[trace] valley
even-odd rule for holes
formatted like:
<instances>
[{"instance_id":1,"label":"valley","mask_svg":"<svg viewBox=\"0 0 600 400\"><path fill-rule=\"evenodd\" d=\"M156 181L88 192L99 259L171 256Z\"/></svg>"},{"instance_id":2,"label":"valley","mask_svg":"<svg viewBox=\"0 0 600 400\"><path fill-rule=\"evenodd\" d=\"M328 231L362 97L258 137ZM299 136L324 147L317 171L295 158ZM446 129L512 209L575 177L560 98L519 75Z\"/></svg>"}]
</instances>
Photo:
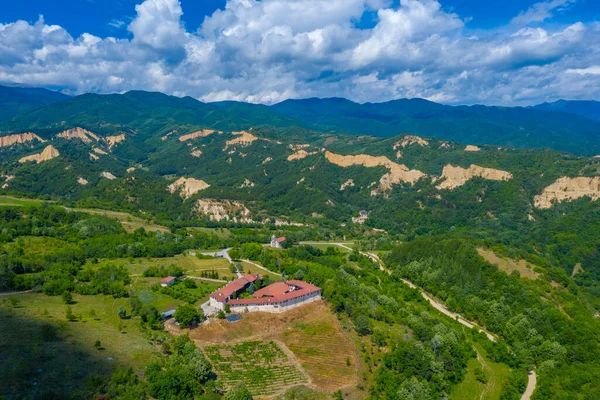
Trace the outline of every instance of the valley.
<instances>
[{"instance_id":1,"label":"valley","mask_svg":"<svg viewBox=\"0 0 600 400\"><path fill-rule=\"evenodd\" d=\"M498 399L593 398L598 391L600 272L598 268L600 191L597 184L600 162L590 151L569 154L564 143L549 149L522 143L457 136L458 127L449 122L445 135L417 135L432 130L424 125L399 136L380 123L350 121L290 102L260 109L260 114L235 114L235 104L210 104L144 92L131 92L119 95L86 95L59 101L0 122L0 360L12 383L0 391L5 398L225 398L238 392L258 398L340 399L401 398ZM553 135L580 117L551 116L546 123L557 123ZM471 108L473 125L497 116L497 108L484 115ZM233 284L232 297L216 302L216 293ZM398 104L360 105L375 113ZM517 113L540 119L539 115L511 109L509 119ZM307 302L302 287L317 288ZM457 110L443 107L439 112L451 114ZM304 111L315 116L309 124Z\"/></svg>"}]
</instances>

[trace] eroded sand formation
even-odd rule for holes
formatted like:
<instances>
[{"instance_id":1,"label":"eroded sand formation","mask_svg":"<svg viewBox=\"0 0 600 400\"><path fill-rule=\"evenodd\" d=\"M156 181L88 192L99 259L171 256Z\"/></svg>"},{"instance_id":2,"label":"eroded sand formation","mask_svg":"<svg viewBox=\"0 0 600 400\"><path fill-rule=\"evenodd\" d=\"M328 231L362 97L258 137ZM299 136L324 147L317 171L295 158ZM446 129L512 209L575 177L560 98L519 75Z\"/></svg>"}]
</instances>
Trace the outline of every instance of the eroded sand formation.
<instances>
[{"instance_id":1,"label":"eroded sand formation","mask_svg":"<svg viewBox=\"0 0 600 400\"><path fill-rule=\"evenodd\" d=\"M182 177L173 183L167 186L167 190L172 193L179 191L180 195L184 200L192 196L196 193L202 190L207 189L210 185L204 181L193 178L186 178Z\"/></svg>"},{"instance_id":2,"label":"eroded sand formation","mask_svg":"<svg viewBox=\"0 0 600 400\"><path fill-rule=\"evenodd\" d=\"M104 170L101 174L101 177L111 180L113 180L117 179L116 176L109 172L105 171Z\"/></svg>"},{"instance_id":3,"label":"eroded sand formation","mask_svg":"<svg viewBox=\"0 0 600 400\"><path fill-rule=\"evenodd\" d=\"M195 139L197 138L206 137L216 132L215 130L207 129L201 129L201 130L188 134L179 137L179 141L182 142ZM165 141L172 132L171 133L164 137L163 138Z\"/></svg>"},{"instance_id":4,"label":"eroded sand formation","mask_svg":"<svg viewBox=\"0 0 600 400\"><path fill-rule=\"evenodd\" d=\"M91 160L95 161L99 160L99 158L96 154L90 153L89 152L89 156Z\"/></svg>"},{"instance_id":5,"label":"eroded sand formation","mask_svg":"<svg viewBox=\"0 0 600 400\"><path fill-rule=\"evenodd\" d=\"M245 178L244 182L240 185L240 188L248 188L253 187L255 186L254 182L250 181L249 179Z\"/></svg>"},{"instance_id":6,"label":"eroded sand formation","mask_svg":"<svg viewBox=\"0 0 600 400\"><path fill-rule=\"evenodd\" d=\"M471 145L467 145L464 150L468 152L478 152L482 150L477 146Z\"/></svg>"},{"instance_id":7,"label":"eroded sand formation","mask_svg":"<svg viewBox=\"0 0 600 400\"><path fill-rule=\"evenodd\" d=\"M342 191L346 189L348 187L354 187L355 185L353 179L348 179L346 182L341 185L340 190Z\"/></svg>"},{"instance_id":8,"label":"eroded sand formation","mask_svg":"<svg viewBox=\"0 0 600 400\"><path fill-rule=\"evenodd\" d=\"M60 153L51 145L49 145L40 153L24 157L19 160L20 163L33 162L39 163L51 160L60 156Z\"/></svg>"},{"instance_id":9,"label":"eroded sand formation","mask_svg":"<svg viewBox=\"0 0 600 400\"><path fill-rule=\"evenodd\" d=\"M193 157L197 158L201 157L202 153L203 154L201 150L196 150L198 149L194 150L190 153Z\"/></svg>"},{"instance_id":10,"label":"eroded sand formation","mask_svg":"<svg viewBox=\"0 0 600 400\"><path fill-rule=\"evenodd\" d=\"M109 136L105 138L105 139L108 144L109 151L111 149L117 144L125 140L126 137L124 133L121 133L123 134L113 136Z\"/></svg>"},{"instance_id":11,"label":"eroded sand formation","mask_svg":"<svg viewBox=\"0 0 600 400\"><path fill-rule=\"evenodd\" d=\"M381 166L386 168L390 171L381 177L378 187L371 191L371 196L376 196L392 188L393 185L405 182L413 184L420 179L427 176L423 172L416 170L410 170L406 165L394 163L385 156L357 155L343 156L327 151L325 154L328 161L339 166L344 168L357 165L369 168L377 167Z\"/></svg>"},{"instance_id":12,"label":"eroded sand formation","mask_svg":"<svg viewBox=\"0 0 600 400\"><path fill-rule=\"evenodd\" d=\"M79 127L75 127L75 128L64 131L56 135L56 137L65 139L70 140L75 139L79 139L86 143L91 143L93 139L95 142L99 141L99 137L93 133L84 129Z\"/></svg>"},{"instance_id":13,"label":"eroded sand formation","mask_svg":"<svg viewBox=\"0 0 600 400\"><path fill-rule=\"evenodd\" d=\"M406 135L400 140L393 144L393 150L396 150L401 147L404 148L410 145L415 144L425 147L425 146L429 146L429 142L426 140L418 136L414 135Z\"/></svg>"},{"instance_id":14,"label":"eroded sand formation","mask_svg":"<svg viewBox=\"0 0 600 400\"><path fill-rule=\"evenodd\" d=\"M82 186L88 185L89 182L85 179L81 177L79 177L77 181L80 185L84 185Z\"/></svg>"},{"instance_id":15,"label":"eroded sand formation","mask_svg":"<svg viewBox=\"0 0 600 400\"><path fill-rule=\"evenodd\" d=\"M108 153L103 150L99 148L93 148L93 150L96 154L103 155L107 155Z\"/></svg>"},{"instance_id":16,"label":"eroded sand formation","mask_svg":"<svg viewBox=\"0 0 600 400\"><path fill-rule=\"evenodd\" d=\"M232 134L237 136L236 138L227 141L224 150L226 150L231 146L238 146L245 147L251 145L255 141L259 139L259 138L246 131L239 132L232 132Z\"/></svg>"},{"instance_id":17,"label":"eroded sand formation","mask_svg":"<svg viewBox=\"0 0 600 400\"><path fill-rule=\"evenodd\" d=\"M205 216L214 221L223 221L221 220L229 221L249 223L255 222L250 217L251 213L250 212L243 203L237 201L209 199L198 199L196 202L195 211L199 214Z\"/></svg>"},{"instance_id":18,"label":"eroded sand formation","mask_svg":"<svg viewBox=\"0 0 600 400\"><path fill-rule=\"evenodd\" d=\"M586 196L597 201L600 197L600 177L577 177L573 178L567 177L561 177L552 184L544 189L540 195L535 196L534 201L535 207L543 209L552 208L553 202L570 201Z\"/></svg>"},{"instance_id":19,"label":"eroded sand formation","mask_svg":"<svg viewBox=\"0 0 600 400\"><path fill-rule=\"evenodd\" d=\"M469 168L455 167L449 164L443 168L442 176L439 179L446 179L435 187L439 189L453 189L462 186L470 179L478 177L489 180L502 181L508 181L514 176L509 172L496 169L482 167L475 165L471 165Z\"/></svg>"},{"instance_id":20,"label":"eroded sand formation","mask_svg":"<svg viewBox=\"0 0 600 400\"><path fill-rule=\"evenodd\" d=\"M308 152L305 150L301 149L287 157L287 161L294 161L303 159L318 153L314 152Z\"/></svg>"},{"instance_id":21,"label":"eroded sand formation","mask_svg":"<svg viewBox=\"0 0 600 400\"><path fill-rule=\"evenodd\" d=\"M45 141L37 135L33 133L23 133L21 134L17 134L1 137L0 138L0 147L6 147L11 146L17 144L23 144L32 141L37 140L43 143Z\"/></svg>"}]
</instances>

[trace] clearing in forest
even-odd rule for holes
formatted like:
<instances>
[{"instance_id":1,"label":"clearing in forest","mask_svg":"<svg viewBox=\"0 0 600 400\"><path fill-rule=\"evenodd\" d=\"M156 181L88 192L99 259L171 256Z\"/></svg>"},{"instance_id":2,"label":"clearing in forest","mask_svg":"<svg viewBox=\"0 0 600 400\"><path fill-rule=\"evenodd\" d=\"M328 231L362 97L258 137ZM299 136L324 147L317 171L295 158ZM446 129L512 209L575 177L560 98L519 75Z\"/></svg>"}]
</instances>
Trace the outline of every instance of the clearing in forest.
<instances>
[{"instance_id":1,"label":"clearing in forest","mask_svg":"<svg viewBox=\"0 0 600 400\"><path fill-rule=\"evenodd\" d=\"M521 277L523 277L535 280L540 275L533 270L534 266L524 260L516 261L508 258L504 258L500 257L490 250L486 250L482 248L478 248L477 250L480 256L490 263L495 265L501 270L509 274L516 270L519 272Z\"/></svg>"},{"instance_id":2,"label":"clearing in forest","mask_svg":"<svg viewBox=\"0 0 600 400\"><path fill-rule=\"evenodd\" d=\"M232 387L239 382L243 382L254 396L268 396L283 392L290 387L306 383L308 379L295 362L273 341L249 341L236 344L209 346L205 347L204 351L214 367L219 377L224 383L226 387Z\"/></svg>"}]
</instances>

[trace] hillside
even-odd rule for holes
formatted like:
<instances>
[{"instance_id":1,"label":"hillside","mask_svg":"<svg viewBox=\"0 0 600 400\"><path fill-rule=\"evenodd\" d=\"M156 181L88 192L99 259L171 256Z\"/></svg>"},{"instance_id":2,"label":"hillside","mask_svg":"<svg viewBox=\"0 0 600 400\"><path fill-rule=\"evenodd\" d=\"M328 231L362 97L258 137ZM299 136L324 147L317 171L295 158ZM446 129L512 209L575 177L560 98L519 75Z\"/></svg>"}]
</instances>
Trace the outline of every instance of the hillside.
<instances>
[{"instance_id":1,"label":"hillside","mask_svg":"<svg viewBox=\"0 0 600 400\"><path fill-rule=\"evenodd\" d=\"M21 113L25 113L58 101L69 99L71 97L61 93L39 88L35 88L12 86L0 86L0 121L8 120Z\"/></svg>"}]
</instances>

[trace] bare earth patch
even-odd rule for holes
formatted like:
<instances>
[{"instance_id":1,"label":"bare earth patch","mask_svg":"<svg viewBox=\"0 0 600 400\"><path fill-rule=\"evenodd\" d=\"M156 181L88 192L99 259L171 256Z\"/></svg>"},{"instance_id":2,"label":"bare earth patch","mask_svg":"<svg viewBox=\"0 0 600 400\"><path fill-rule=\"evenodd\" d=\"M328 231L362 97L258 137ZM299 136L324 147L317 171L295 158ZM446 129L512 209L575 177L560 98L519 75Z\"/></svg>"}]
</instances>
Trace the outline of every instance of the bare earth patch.
<instances>
[{"instance_id":1,"label":"bare earth patch","mask_svg":"<svg viewBox=\"0 0 600 400\"><path fill-rule=\"evenodd\" d=\"M60 153L51 145L49 145L40 153L24 157L19 160L19 163L34 162L39 163L51 160L60 156Z\"/></svg>"},{"instance_id":2,"label":"bare earth patch","mask_svg":"<svg viewBox=\"0 0 600 400\"><path fill-rule=\"evenodd\" d=\"M513 175L509 172L496 169L482 167L475 165L471 165L469 168L455 167L449 164L443 168L442 176L439 178L445 180L436 186L439 189L453 189L461 186L471 179L479 177L487 180L506 181L512 179Z\"/></svg>"},{"instance_id":3,"label":"bare earth patch","mask_svg":"<svg viewBox=\"0 0 600 400\"><path fill-rule=\"evenodd\" d=\"M600 177L577 177L573 178L567 177L561 177L552 184L544 189L540 195L535 196L534 203L537 208L546 209L551 208L555 202L572 201L587 196L594 200L600 199Z\"/></svg>"},{"instance_id":4,"label":"bare earth patch","mask_svg":"<svg viewBox=\"0 0 600 400\"><path fill-rule=\"evenodd\" d=\"M516 270L519 271L521 277L529 278L534 280L538 278L539 274L533 271L534 266L530 264L523 260L516 261L511 259L505 258L500 257L490 250L486 250L482 248L478 248L477 250L480 256L490 263L495 265L501 270L509 274ZM531 266L528 269L528 264Z\"/></svg>"},{"instance_id":5,"label":"bare earth patch","mask_svg":"<svg viewBox=\"0 0 600 400\"><path fill-rule=\"evenodd\" d=\"M403 182L413 184L420 179L427 176L423 172L416 170L410 170L405 164L398 164L390 160L384 156L373 156L364 154L344 156L327 151L325 155L328 161L338 166L346 168L352 166L363 166L368 168L379 167L387 168L389 172L381 177L378 187L371 191L371 196L376 196L392 188L392 186Z\"/></svg>"}]
</instances>

